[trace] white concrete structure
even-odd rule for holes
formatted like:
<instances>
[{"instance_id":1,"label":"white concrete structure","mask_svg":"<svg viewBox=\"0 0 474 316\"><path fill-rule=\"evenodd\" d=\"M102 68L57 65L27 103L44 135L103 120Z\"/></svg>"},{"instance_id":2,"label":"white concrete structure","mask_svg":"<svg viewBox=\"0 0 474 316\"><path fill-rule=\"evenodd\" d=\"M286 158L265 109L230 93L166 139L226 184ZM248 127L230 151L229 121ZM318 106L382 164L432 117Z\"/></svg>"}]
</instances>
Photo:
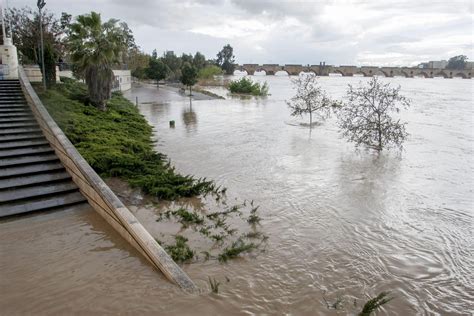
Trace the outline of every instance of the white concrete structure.
<instances>
[{"instance_id":1,"label":"white concrete structure","mask_svg":"<svg viewBox=\"0 0 474 316\"><path fill-rule=\"evenodd\" d=\"M9 79L18 79L18 58L17 51L16 47L12 43L11 38L4 37L3 45L0 45L0 80Z\"/></svg>"},{"instance_id":2,"label":"white concrete structure","mask_svg":"<svg viewBox=\"0 0 474 316\"><path fill-rule=\"evenodd\" d=\"M38 82L42 82L42 74L39 65L23 65L23 68L30 82L34 82L34 83ZM58 83L60 79L59 70L59 69L56 65L56 80Z\"/></svg>"},{"instance_id":3,"label":"white concrete structure","mask_svg":"<svg viewBox=\"0 0 474 316\"><path fill-rule=\"evenodd\" d=\"M113 91L126 91L131 89L132 79L130 70L113 70L114 75L115 77L115 81L113 87ZM71 70L63 70L61 71L57 71L57 75L60 77L74 78L73 74Z\"/></svg>"},{"instance_id":4,"label":"white concrete structure","mask_svg":"<svg viewBox=\"0 0 474 316\"><path fill-rule=\"evenodd\" d=\"M116 81L116 85L114 85L114 90L125 91L130 90L131 88L132 81L131 72L130 70L113 70L113 72L115 76Z\"/></svg>"}]
</instances>

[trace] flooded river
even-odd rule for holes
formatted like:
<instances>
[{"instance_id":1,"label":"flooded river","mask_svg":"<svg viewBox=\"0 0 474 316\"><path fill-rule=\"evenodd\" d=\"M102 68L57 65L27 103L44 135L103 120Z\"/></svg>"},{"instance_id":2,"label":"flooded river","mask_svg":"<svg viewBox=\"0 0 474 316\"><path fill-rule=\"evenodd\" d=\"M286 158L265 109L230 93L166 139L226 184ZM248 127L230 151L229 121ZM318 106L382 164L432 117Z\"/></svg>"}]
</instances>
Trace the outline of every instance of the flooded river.
<instances>
[{"instance_id":1,"label":"flooded river","mask_svg":"<svg viewBox=\"0 0 474 316\"><path fill-rule=\"evenodd\" d=\"M260 205L263 231L270 237L266 252L221 264L214 260L182 266L200 288L207 289L208 275L222 282L219 295L185 295L158 274L114 233L90 210L48 214L46 218L30 217L0 224L1 255L0 262L0 313L11 314L15 312L58 313L73 310L87 314L123 313L177 315L227 315L278 314L305 315L354 314L369 297L388 290L395 299L386 305L385 311L392 315L469 315L473 312L474 292L474 193L474 125L473 80L391 78L386 81L402 86L402 93L412 100L412 107L403 114L410 136L402 153L384 152L380 155L356 149L340 138L333 118L312 130L300 125L306 118L291 118L285 100L291 98L293 92L289 77L253 77L269 83L271 96L261 99L230 98L222 88L211 88L213 92L225 96L227 100L190 100L170 90L143 85L126 94L132 101L138 96L140 110L154 127L157 150L168 155L179 172L212 179L228 188L229 199L254 200ZM356 84L367 78L321 77L321 84L333 98L343 97L348 83ZM155 214L132 208L144 225L153 233ZM342 298L340 312L326 307ZM169 120L176 120L176 128L169 128Z\"/></svg>"}]
</instances>

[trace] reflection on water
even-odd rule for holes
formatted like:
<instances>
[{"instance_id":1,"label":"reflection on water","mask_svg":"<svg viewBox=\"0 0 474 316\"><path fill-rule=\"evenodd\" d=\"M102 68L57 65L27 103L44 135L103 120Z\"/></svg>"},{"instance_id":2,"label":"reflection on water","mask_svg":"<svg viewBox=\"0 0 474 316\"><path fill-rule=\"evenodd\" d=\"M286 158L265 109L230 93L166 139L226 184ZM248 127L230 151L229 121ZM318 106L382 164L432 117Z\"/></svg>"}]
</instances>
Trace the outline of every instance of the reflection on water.
<instances>
[{"instance_id":1,"label":"reflection on water","mask_svg":"<svg viewBox=\"0 0 474 316\"><path fill-rule=\"evenodd\" d=\"M193 111L192 105L191 102L189 108L183 108L182 115L182 119L188 133L192 133L196 131L197 127L198 120L197 119L197 115L195 111Z\"/></svg>"},{"instance_id":2,"label":"reflection on water","mask_svg":"<svg viewBox=\"0 0 474 316\"><path fill-rule=\"evenodd\" d=\"M300 314L329 315L324 298L333 302L342 295L345 299L345 310L353 314L367 297L389 289L396 298L385 308L392 315L435 314L466 314L472 310L474 276L473 200L474 182L473 88L471 80L380 78L402 86L402 92L412 99L413 105L403 116L411 135L402 154L387 152L377 155L363 150L359 152L340 138L333 118L314 128L310 136L306 127L300 125L305 119L291 118L285 102L293 93L289 77L254 77L269 83L271 96L262 99L194 100L191 107L188 99L165 89L143 85L126 94L132 100L139 96L140 110L155 128L158 150L168 155L180 172L213 179L227 188L229 199L253 199L260 205L264 232L271 237L266 253L220 264L212 260L184 266L185 271L205 290L209 275L222 282L219 296L203 294L192 296L182 294L155 272L93 216L51 217L52 223L29 224L26 238L14 232L25 226L20 223L1 223L0 290L10 286L9 294L0 296L0 310L40 311L125 312L191 315L202 314ZM368 78L322 77L321 84L334 99L344 96L346 86ZM157 237L156 214L141 208L131 208L153 236ZM212 92L226 96L223 88L213 87ZM176 120L176 129L169 129L169 120Z\"/></svg>"}]
</instances>

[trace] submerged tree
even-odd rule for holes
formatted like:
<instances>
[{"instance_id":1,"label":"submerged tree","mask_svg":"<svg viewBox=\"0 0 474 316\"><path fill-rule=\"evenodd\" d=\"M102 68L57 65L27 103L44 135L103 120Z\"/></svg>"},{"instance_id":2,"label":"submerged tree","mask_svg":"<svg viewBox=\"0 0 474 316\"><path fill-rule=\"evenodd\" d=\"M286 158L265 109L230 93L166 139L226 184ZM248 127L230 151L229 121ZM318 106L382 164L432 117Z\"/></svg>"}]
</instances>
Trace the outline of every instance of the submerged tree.
<instances>
[{"instance_id":1,"label":"submerged tree","mask_svg":"<svg viewBox=\"0 0 474 316\"><path fill-rule=\"evenodd\" d=\"M410 101L405 97L400 94L400 87L391 89L390 84L383 84L375 76L367 85L355 88L350 84L347 93L349 102L341 106L337 112L339 126L342 132L342 135L357 146L364 145L375 150L380 151L384 148L394 146L401 148L403 143L408 135L405 129L406 124L392 117L393 112L399 113L401 109L409 107Z\"/></svg>"},{"instance_id":2,"label":"submerged tree","mask_svg":"<svg viewBox=\"0 0 474 316\"><path fill-rule=\"evenodd\" d=\"M327 118L330 115L333 103L326 95L325 91L318 85L316 75L311 73L311 74L302 75L292 81L297 91L295 96L290 99L287 103L292 112L291 113L292 116L303 116L303 114L309 114L310 124L310 128L312 127L313 115L317 115L323 119Z\"/></svg>"},{"instance_id":3,"label":"submerged tree","mask_svg":"<svg viewBox=\"0 0 474 316\"><path fill-rule=\"evenodd\" d=\"M70 26L69 38L68 40L71 53L71 58L80 73L84 76L88 89L91 102L101 110L106 110L106 101L111 97L111 93L114 77L112 66L120 61L121 54L127 46L127 36L122 28L117 25L118 20L112 19L102 24L100 13L92 12L89 14L78 16L75 23Z\"/></svg>"},{"instance_id":4,"label":"submerged tree","mask_svg":"<svg viewBox=\"0 0 474 316\"><path fill-rule=\"evenodd\" d=\"M189 63L185 63L182 68L181 71L181 81L183 85L188 86L190 91L190 96L192 93L192 86L197 83L198 72L194 66Z\"/></svg>"},{"instance_id":5,"label":"submerged tree","mask_svg":"<svg viewBox=\"0 0 474 316\"><path fill-rule=\"evenodd\" d=\"M224 70L227 75L232 75L234 71L235 67L234 63L235 61L233 53L233 48L229 45L231 44L227 44L217 55L217 59L216 62L219 67L223 70Z\"/></svg>"}]
</instances>

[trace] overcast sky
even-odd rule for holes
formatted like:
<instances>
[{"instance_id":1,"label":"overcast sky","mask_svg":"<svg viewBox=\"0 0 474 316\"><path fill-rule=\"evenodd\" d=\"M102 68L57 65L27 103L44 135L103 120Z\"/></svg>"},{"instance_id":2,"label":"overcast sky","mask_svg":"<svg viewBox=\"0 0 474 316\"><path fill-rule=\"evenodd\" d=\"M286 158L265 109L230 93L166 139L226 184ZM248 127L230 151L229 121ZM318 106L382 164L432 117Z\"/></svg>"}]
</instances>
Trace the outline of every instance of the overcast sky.
<instances>
[{"instance_id":1,"label":"overcast sky","mask_svg":"<svg viewBox=\"0 0 474 316\"><path fill-rule=\"evenodd\" d=\"M474 18L473 7L474 0L397 0L326 1L318 0L190 0L186 1L172 0L46 0L46 8L57 13L64 11L74 15L83 14L93 10L102 14L103 18L116 18L128 23L134 34L138 45L149 54L155 47L160 54L166 50L174 50L177 54L201 52L211 59L228 42L233 48L238 63L278 63L317 64L321 61L336 65L415 65L422 61L446 59L454 55L464 54L473 59ZM27 5L35 8L37 0L9 0L9 6L21 7Z\"/></svg>"}]
</instances>

